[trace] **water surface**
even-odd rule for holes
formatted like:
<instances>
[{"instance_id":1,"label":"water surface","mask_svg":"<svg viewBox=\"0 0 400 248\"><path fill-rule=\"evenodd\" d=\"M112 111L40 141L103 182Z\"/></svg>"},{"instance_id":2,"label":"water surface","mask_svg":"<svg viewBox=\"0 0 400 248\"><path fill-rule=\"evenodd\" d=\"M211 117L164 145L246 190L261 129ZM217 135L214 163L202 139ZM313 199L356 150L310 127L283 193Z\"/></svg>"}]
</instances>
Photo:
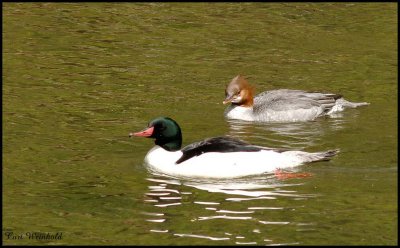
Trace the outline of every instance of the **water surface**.
<instances>
[{"instance_id":1,"label":"water surface","mask_svg":"<svg viewBox=\"0 0 400 248\"><path fill-rule=\"evenodd\" d=\"M202 245L333 245L393 245L398 243L397 166L397 78L397 5L392 3L74 3L4 3L3 8L3 237L4 244ZM280 180L269 174L229 180L185 179L150 173L142 164L146 152L154 145L149 139L128 139L128 132L144 129L149 120L159 116L169 116L179 123L183 132L183 143L187 144L208 137L226 134L258 145L315 151L338 148L342 151L331 162L320 162L298 167L295 171L311 173L313 177ZM369 106L346 111L335 117L320 118L313 122L285 124L260 124L224 120L223 115L224 86L239 73L247 76L258 92L271 89L284 88L341 93L347 100L371 102ZM7 239L5 231L19 235L28 232L63 233L62 240Z\"/></svg>"}]
</instances>

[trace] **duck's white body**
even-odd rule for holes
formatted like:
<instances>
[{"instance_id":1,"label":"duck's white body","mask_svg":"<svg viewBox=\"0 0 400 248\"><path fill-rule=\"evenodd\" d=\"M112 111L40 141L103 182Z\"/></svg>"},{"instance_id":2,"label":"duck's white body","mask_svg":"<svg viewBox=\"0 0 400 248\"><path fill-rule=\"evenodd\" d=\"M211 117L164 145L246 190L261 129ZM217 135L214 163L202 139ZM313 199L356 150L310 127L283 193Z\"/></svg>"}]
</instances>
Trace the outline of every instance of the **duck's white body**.
<instances>
[{"instance_id":1,"label":"duck's white body","mask_svg":"<svg viewBox=\"0 0 400 248\"><path fill-rule=\"evenodd\" d=\"M227 107L224 113L224 116L229 119L236 119L248 121L265 122L293 122L314 120L316 118L324 115L328 115L342 111L346 108L353 108L369 104L364 102L358 103L350 102L342 98L334 99L332 94L319 93L315 92L311 93L298 90L292 90L282 89L263 92L255 97L253 106L247 106L231 105Z\"/></svg>"},{"instance_id":2,"label":"duck's white body","mask_svg":"<svg viewBox=\"0 0 400 248\"><path fill-rule=\"evenodd\" d=\"M228 178L240 177L270 172L272 172L276 169L294 167L307 162L322 160L333 155L334 151L314 153L310 153L299 151L292 151L278 152L270 150L263 150L255 152L208 152L191 158L179 164L174 163L183 155L181 151L170 152L158 146L154 146L147 154L145 158L145 162L151 170L174 176L193 177Z\"/></svg>"},{"instance_id":3,"label":"duck's white body","mask_svg":"<svg viewBox=\"0 0 400 248\"><path fill-rule=\"evenodd\" d=\"M226 136L212 137L190 144L182 148L182 138L180 126L173 119L166 117L158 117L150 122L145 130L129 134L131 136L154 138L156 146L151 149L146 155L144 160L150 169L159 173L182 177L234 178L270 172L274 172L275 170L297 166L307 162L321 161L328 160L333 156L337 154L338 150L311 153L300 151L289 151L250 144L235 138Z\"/></svg>"}]
</instances>

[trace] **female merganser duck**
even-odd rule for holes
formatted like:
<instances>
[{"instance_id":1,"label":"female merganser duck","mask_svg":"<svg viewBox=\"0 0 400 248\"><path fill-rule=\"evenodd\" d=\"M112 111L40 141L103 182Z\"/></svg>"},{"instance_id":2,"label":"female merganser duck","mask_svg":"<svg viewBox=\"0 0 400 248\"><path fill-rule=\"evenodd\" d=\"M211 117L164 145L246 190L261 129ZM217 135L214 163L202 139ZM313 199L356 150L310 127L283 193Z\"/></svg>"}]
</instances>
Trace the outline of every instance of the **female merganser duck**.
<instances>
[{"instance_id":1,"label":"female merganser duck","mask_svg":"<svg viewBox=\"0 0 400 248\"><path fill-rule=\"evenodd\" d=\"M329 93L309 92L298 90L281 89L262 92L253 98L253 88L242 75L237 75L227 86L225 92L226 98L222 104L232 103L224 112L225 117L229 119L236 119L248 121L271 122L285 122L308 121L324 115L329 115L333 113L341 111L345 108L352 108L370 104L365 102L357 103L346 101L341 95Z\"/></svg>"},{"instance_id":2,"label":"female merganser duck","mask_svg":"<svg viewBox=\"0 0 400 248\"><path fill-rule=\"evenodd\" d=\"M129 137L134 136L154 138L156 146L151 149L147 154L145 158L145 162L152 170L173 176L227 178L240 177L268 172L272 172L277 169L292 167L300 165L304 163L329 160L333 156L337 154L338 150L332 150L323 152L309 153L301 151L291 151L280 149L252 145L240 140L229 137L216 137L210 138L188 145L181 149L182 141L182 136L180 127L175 121L167 117L160 117L151 121L145 130L135 133L130 133Z\"/></svg>"}]
</instances>

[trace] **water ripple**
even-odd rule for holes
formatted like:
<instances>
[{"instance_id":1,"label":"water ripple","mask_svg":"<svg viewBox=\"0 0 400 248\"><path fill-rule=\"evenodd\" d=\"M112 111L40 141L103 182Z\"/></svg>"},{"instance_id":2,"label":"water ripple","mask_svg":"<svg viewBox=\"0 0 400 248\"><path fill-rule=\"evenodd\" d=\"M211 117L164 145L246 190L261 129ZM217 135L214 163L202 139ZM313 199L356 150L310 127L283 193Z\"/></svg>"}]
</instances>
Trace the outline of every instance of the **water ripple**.
<instances>
[{"instance_id":1,"label":"water ripple","mask_svg":"<svg viewBox=\"0 0 400 248\"><path fill-rule=\"evenodd\" d=\"M237 120L227 120L229 127L229 135L235 137L239 138L252 143L269 147L277 147L289 149L304 149L320 142L327 133L341 129L345 125L345 120L340 114L331 118L322 119L322 118L315 121L294 123L256 123Z\"/></svg>"},{"instance_id":2,"label":"water ripple","mask_svg":"<svg viewBox=\"0 0 400 248\"><path fill-rule=\"evenodd\" d=\"M217 216L208 216L198 217L198 220L202 220L219 219L227 219L244 220L248 220L253 218L249 216L231 216L223 215L219 215Z\"/></svg>"},{"instance_id":3,"label":"water ripple","mask_svg":"<svg viewBox=\"0 0 400 248\"><path fill-rule=\"evenodd\" d=\"M175 236L184 237L189 237L198 238L209 239L215 241L224 240L228 240L231 238L223 237L222 238L207 236L200 235L188 234L174 234Z\"/></svg>"},{"instance_id":4,"label":"water ripple","mask_svg":"<svg viewBox=\"0 0 400 248\"><path fill-rule=\"evenodd\" d=\"M244 245L260 244L259 240L268 244L275 240L262 237L266 226L279 227L288 225L298 228L293 231L309 231L314 229L308 228L312 223L294 221L282 214L286 211L292 211L302 206L294 206L296 200L303 200L316 197L318 195L300 193L296 189L305 183L291 183L279 181L271 175L257 176L227 180L178 178L164 175L153 175L146 180L149 182L148 189L144 194L144 202L158 210L144 212L146 222L153 223L148 232L172 235L180 237L207 239L214 241L237 239L233 244ZM241 222L250 222L253 227L250 233L261 236L257 240L251 239L239 228L235 232L235 228L227 230L221 233L217 231L208 235L188 233L176 226L172 230L168 223L173 222L178 216L186 218L187 225L199 225L210 222L228 222L224 225L234 226ZM276 199L292 199L292 204L281 206L276 204ZM269 213L279 213L277 217ZM183 209L190 209L189 211Z\"/></svg>"}]
</instances>

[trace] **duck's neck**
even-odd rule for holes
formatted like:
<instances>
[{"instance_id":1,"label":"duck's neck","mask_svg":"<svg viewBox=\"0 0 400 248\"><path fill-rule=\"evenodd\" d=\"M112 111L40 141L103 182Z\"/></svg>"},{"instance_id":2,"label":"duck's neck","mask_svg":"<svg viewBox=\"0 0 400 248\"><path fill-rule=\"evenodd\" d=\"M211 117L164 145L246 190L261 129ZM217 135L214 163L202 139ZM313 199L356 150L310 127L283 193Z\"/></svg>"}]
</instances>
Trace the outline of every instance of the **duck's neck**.
<instances>
[{"instance_id":1,"label":"duck's neck","mask_svg":"<svg viewBox=\"0 0 400 248\"><path fill-rule=\"evenodd\" d=\"M162 138L156 139L155 144L159 146L168 151L177 151L181 149L182 143L182 137L180 134L176 136L178 137L174 137L174 139L164 139Z\"/></svg>"}]
</instances>

